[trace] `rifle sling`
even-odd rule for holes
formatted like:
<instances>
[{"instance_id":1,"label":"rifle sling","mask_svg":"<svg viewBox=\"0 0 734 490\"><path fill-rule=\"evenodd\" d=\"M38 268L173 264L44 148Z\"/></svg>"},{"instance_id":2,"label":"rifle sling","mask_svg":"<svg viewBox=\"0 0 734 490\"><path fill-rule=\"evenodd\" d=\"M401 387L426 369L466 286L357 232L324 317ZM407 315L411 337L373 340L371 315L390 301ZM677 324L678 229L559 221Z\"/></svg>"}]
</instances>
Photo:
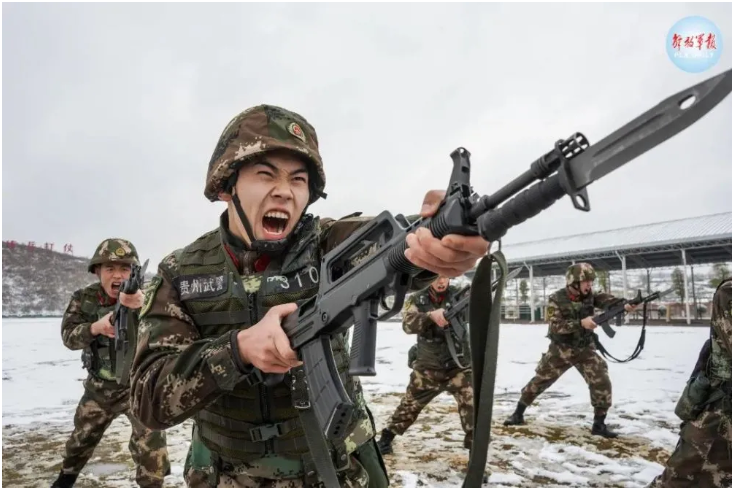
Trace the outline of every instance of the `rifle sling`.
<instances>
[{"instance_id":1,"label":"rifle sling","mask_svg":"<svg viewBox=\"0 0 734 490\"><path fill-rule=\"evenodd\" d=\"M646 326L647 308L648 302L643 302L643 318L642 327L638 343L633 352L627 359L623 360L618 359L609 353L601 343L597 334L593 332L592 336L596 347L602 355L604 357L609 360L619 363L623 363L631 361L637 358L644 348L646 336Z\"/></svg>"},{"instance_id":2,"label":"rifle sling","mask_svg":"<svg viewBox=\"0 0 734 490\"><path fill-rule=\"evenodd\" d=\"M451 326L447 326L444 330L445 337L449 352L454 362L455 362L459 369L466 369L468 366L463 365L460 361L456 349L454 335L451 331Z\"/></svg>"},{"instance_id":3,"label":"rifle sling","mask_svg":"<svg viewBox=\"0 0 734 490\"><path fill-rule=\"evenodd\" d=\"M479 488L483 483L486 467L491 428L494 389L496 376L501 306L507 272L507 263L502 252L498 251L481 259L472 282L470 305L470 335L474 398L474 415L475 425L467 472L462 486L466 488ZM494 296L492 296L492 257L496 260L499 267L499 280Z\"/></svg>"}]
</instances>

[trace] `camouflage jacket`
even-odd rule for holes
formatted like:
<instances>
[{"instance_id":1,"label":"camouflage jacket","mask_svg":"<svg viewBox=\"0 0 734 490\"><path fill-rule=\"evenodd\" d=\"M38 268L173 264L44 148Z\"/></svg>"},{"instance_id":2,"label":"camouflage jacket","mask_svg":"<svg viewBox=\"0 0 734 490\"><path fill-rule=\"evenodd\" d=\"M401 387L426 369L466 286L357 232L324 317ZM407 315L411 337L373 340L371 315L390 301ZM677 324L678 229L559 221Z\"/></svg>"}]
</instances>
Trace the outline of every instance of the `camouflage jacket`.
<instances>
[{"instance_id":1,"label":"camouflage jacket","mask_svg":"<svg viewBox=\"0 0 734 490\"><path fill-rule=\"evenodd\" d=\"M430 312L440 308L444 308L451 296L459 290L456 286L450 286L438 302L434 302L429 293L428 289L414 293L406 298L403 309L403 330L408 334L416 334L420 336L438 337L443 337L443 329L436 324L430 317ZM426 303L420 305L417 303Z\"/></svg>"},{"instance_id":2,"label":"camouflage jacket","mask_svg":"<svg viewBox=\"0 0 734 490\"><path fill-rule=\"evenodd\" d=\"M732 281L730 277L721 283L714 296L713 302L711 324L711 355L708 366L708 373L714 382L719 381L731 380L732 360Z\"/></svg>"},{"instance_id":3,"label":"camouflage jacket","mask_svg":"<svg viewBox=\"0 0 734 490\"><path fill-rule=\"evenodd\" d=\"M172 272L180 268L176 251L166 257L159 266L157 276L153 279L155 286L147 290L145 303L141 312L137 347L131 373L131 410L148 428L160 430L176 425L195 415L221 395L229 393L247 377L238 366L241 362L239 354L231 343L232 331L224 332L219 338L203 338L197 325L181 299L181 284L172 283ZM339 220L321 219L319 245L322 255L332 250L371 218L351 215ZM257 257L253 252L243 251L238 257L243 275L251 274ZM414 279L411 289L425 288L436 276L427 270ZM288 302L285 297L279 304ZM222 223L227 221L224 213Z\"/></svg>"},{"instance_id":4,"label":"camouflage jacket","mask_svg":"<svg viewBox=\"0 0 734 490\"><path fill-rule=\"evenodd\" d=\"M110 362L109 351L110 339L102 335L93 336L91 332L92 324L114 309L116 300L108 296L98 281L74 292L62 318L61 333L62 341L67 348L73 350L83 350L82 358L84 366L89 371L89 375L84 385L87 390L94 393L101 394L103 399L118 398L126 390L114 381L114 369Z\"/></svg>"},{"instance_id":5,"label":"camouflage jacket","mask_svg":"<svg viewBox=\"0 0 734 490\"><path fill-rule=\"evenodd\" d=\"M453 369L457 367L451 356L446 339L446 328L439 327L430 317L430 312L438 309L445 308L450 298L460 290L455 286L449 286L445 294L438 298L432 298L428 289L414 293L406 299L403 310L403 331L408 334L416 334L418 338L418 344L416 354L416 361L412 366L416 369L432 369L436 370ZM469 353L468 334L462 346L455 342L457 352L462 351Z\"/></svg>"},{"instance_id":6,"label":"camouflage jacket","mask_svg":"<svg viewBox=\"0 0 734 490\"><path fill-rule=\"evenodd\" d=\"M548 296L548 313L549 323L548 336L552 341L557 343L582 347L591 343L591 332L581 327L581 320L589 316L593 316L595 308L604 308L616 299L613 295L605 293L593 293L584 298L572 299L565 287Z\"/></svg>"}]
</instances>

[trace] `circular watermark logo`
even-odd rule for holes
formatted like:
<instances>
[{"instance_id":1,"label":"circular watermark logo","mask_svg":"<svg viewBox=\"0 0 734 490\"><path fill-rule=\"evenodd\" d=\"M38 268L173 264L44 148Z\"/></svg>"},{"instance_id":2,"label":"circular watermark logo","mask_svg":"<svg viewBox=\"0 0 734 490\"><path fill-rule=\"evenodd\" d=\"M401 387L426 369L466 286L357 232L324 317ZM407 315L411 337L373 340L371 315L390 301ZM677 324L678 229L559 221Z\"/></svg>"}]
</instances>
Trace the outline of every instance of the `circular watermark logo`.
<instances>
[{"instance_id":1,"label":"circular watermark logo","mask_svg":"<svg viewBox=\"0 0 734 490\"><path fill-rule=\"evenodd\" d=\"M715 65L720 59L724 41L720 31L714 23L701 16L690 16L682 19L672 26L666 37L666 47L667 53L672 62L681 69L690 73L698 73L709 69Z\"/></svg>"}]
</instances>

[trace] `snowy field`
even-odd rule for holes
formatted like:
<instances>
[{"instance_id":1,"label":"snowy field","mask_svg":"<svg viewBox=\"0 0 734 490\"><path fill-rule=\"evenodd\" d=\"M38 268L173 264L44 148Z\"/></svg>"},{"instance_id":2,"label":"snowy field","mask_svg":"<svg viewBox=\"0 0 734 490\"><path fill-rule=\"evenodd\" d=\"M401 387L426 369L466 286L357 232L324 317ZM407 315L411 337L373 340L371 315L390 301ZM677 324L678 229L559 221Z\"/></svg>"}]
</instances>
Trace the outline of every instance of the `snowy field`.
<instances>
[{"instance_id":1,"label":"snowy field","mask_svg":"<svg viewBox=\"0 0 734 490\"><path fill-rule=\"evenodd\" d=\"M503 325L488 472L492 472L488 487L642 487L658 474L677 440L679 421L672 411L707 333L707 328L669 327L649 327L646 348L638 359L628 364L610 363L614 404L606 421L621 435L615 441L589 435L593 416L586 385L576 370L570 370L526 411L527 426L506 428L501 423L513 410L522 387L532 376L536 364L547 347L546 325ZM80 353L64 349L59 335L60 319L5 319L2 331L3 353L3 486L48 487L58 472L65 442L73 426L73 413L82 394L85 371L81 368ZM394 454L385 457L393 487L460 487L469 454L462 446L463 436L454 399L444 393L431 403L405 435L395 439ZM382 323L378 341L378 376L361 378L379 430L385 426L408 382L407 351L416 339L403 333L399 323ZM134 487L134 468L127 449L129 423L122 416L112 424L76 484L81 487ZM182 472L191 427L188 422L167 431L173 474L165 479L167 488L184 486ZM614 340L607 340L604 345L620 359L629 355L636 344L640 327L621 327Z\"/></svg>"}]
</instances>

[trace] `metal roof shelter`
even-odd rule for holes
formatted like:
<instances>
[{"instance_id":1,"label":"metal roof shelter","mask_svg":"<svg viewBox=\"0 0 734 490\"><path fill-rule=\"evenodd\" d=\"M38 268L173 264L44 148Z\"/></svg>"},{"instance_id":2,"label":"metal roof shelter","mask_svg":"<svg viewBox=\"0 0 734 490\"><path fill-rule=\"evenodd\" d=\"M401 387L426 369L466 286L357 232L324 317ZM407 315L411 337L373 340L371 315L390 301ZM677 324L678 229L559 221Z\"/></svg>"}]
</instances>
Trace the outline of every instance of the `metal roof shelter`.
<instances>
[{"instance_id":1,"label":"metal roof shelter","mask_svg":"<svg viewBox=\"0 0 734 490\"><path fill-rule=\"evenodd\" d=\"M727 212L596 232L511 244L501 244L510 269L520 266L525 266L517 278L540 276L563 275L569 265L581 261L590 263L596 268L611 271L623 271L624 290L626 291L626 269L666 267L732 261L732 212ZM690 324L688 308L688 278L686 273L685 289L687 317Z\"/></svg>"},{"instance_id":2,"label":"metal roof shelter","mask_svg":"<svg viewBox=\"0 0 734 490\"><path fill-rule=\"evenodd\" d=\"M597 267L611 271L624 269L626 260L626 268L645 268L668 267L682 264L682 252L685 252L686 264L701 264L732 261L732 212L703 216L575 235L521 243L503 245L502 249L510 267L527 266L518 277L528 277L531 265L535 276L563 275L568 266L578 261L588 262Z\"/></svg>"}]
</instances>

